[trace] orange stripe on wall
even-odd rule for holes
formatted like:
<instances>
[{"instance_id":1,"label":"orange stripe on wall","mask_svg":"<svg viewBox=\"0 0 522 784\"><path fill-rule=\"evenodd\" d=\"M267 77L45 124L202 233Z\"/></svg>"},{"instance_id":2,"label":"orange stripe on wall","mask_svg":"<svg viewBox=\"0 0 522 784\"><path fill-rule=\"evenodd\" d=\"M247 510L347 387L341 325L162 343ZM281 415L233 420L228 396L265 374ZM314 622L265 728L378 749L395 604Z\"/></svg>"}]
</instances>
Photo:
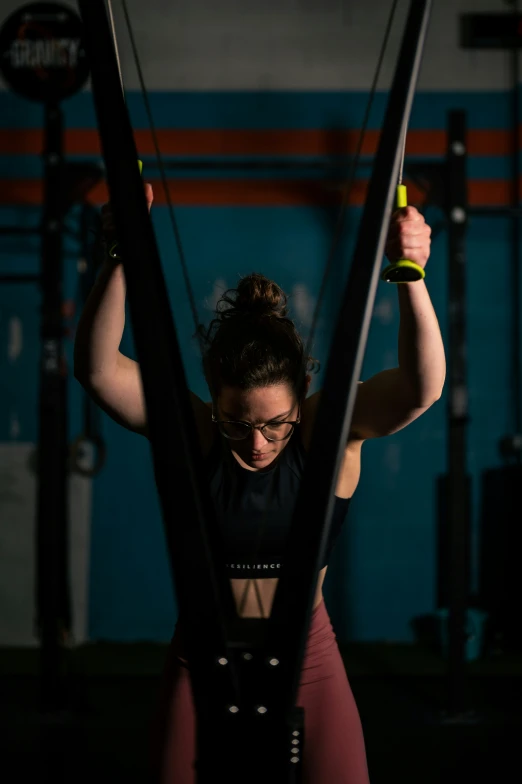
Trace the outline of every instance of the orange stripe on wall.
<instances>
[{"instance_id":1,"label":"orange stripe on wall","mask_svg":"<svg viewBox=\"0 0 522 784\"><path fill-rule=\"evenodd\" d=\"M275 181L259 180L169 180L169 189L172 201L177 206L310 206L324 204L334 204L340 201L342 187L338 184L318 181L288 180ZM509 180L470 180L468 184L468 198L471 206L507 206L510 202L511 186ZM42 180L0 180L0 205L41 205L43 196ZM360 180L355 183L349 203L354 206L363 206L366 195L367 180ZM100 205L108 199L106 187L103 183L93 188L88 195L88 202ZM167 204L160 180L152 180L156 205ZM412 204L422 204L425 196L411 183L407 191Z\"/></svg>"},{"instance_id":2,"label":"orange stripe on wall","mask_svg":"<svg viewBox=\"0 0 522 784\"><path fill-rule=\"evenodd\" d=\"M167 156L227 156L244 155L299 156L333 156L352 154L357 149L359 130L185 130L159 129L157 133L161 152ZM511 139L508 131L498 130L470 130L468 137L468 154L478 156L493 156L508 155L511 151ZM39 129L0 129L0 154L41 154L43 147L43 131ZM447 137L445 130L412 130L408 133L407 155L445 156ZM64 146L66 155L101 155L97 129L70 129L65 132ZM138 150L141 155L155 155L151 133L147 130L135 130L135 137ZM372 155L376 152L380 131L367 131L362 150L363 155Z\"/></svg>"}]
</instances>

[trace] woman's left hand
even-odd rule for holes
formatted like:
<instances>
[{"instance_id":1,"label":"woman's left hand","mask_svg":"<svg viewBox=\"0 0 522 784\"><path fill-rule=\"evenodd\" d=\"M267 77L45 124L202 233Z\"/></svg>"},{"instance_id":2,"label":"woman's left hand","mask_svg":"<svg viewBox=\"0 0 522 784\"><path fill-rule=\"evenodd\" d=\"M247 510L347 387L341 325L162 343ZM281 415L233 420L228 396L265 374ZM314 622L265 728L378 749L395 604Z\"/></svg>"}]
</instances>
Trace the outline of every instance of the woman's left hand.
<instances>
[{"instance_id":1,"label":"woman's left hand","mask_svg":"<svg viewBox=\"0 0 522 784\"><path fill-rule=\"evenodd\" d=\"M417 209L412 206L407 206L396 211L392 216L385 251L390 263L406 258L424 268L430 255L431 237L431 229Z\"/></svg>"}]
</instances>

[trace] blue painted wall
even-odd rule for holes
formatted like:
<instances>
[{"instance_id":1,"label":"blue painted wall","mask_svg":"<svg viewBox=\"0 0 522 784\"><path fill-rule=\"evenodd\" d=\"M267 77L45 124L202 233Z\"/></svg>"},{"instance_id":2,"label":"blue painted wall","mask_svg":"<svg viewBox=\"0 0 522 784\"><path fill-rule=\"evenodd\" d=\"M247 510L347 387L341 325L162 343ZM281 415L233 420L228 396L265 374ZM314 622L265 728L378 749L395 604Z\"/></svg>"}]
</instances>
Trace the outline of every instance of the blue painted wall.
<instances>
[{"instance_id":1,"label":"blue painted wall","mask_svg":"<svg viewBox=\"0 0 522 784\"><path fill-rule=\"evenodd\" d=\"M335 552L326 586L328 605L341 639L411 639L410 619L435 608L435 482L445 467L446 399L400 434L364 445L362 478L341 540ZM169 639L176 616L147 442L103 418L103 430L109 447L105 471L95 480L91 539L90 632L91 639ZM209 318L208 301L218 280L231 287L240 275L256 270L271 276L290 291L298 282L314 297L318 290L331 238L331 218L318 207L179 207L177 214L200 315ZM469 461L476 490L481 470L498 463L496 442L509 428L509 227L503 219L476 219L470 221L468 245L469 290L468 295L471 416ZM155 93L151 96L156 126L174 128L319 128L361 125L367 93L297 93L282 94L202 93ZM0 287L0 441L33 441L36 436L36 413L39 295L35 285ZM508 128L509 102L506 93L420 93L415 100L411 128L443 129L449 108L466 108L470 128ZM174 316L183 348L188 380L195 392L206 397L189 310L166 207L156 207L153 214ZM383 284L379 289L364 367L363 378L395 364L398 314L395 291ZM344 250L334 268L318 327L314 353L325 365L331 328L339 302L339 286L347 275L360 209L350 209ZM447 271L446 238L444 230L436 236L428 269L428 286L445 334ZM0 238L0 272L38 270L37 244L33 238ZM0 92L0 128L39 128L42 123L41 108ZM36 156L1 156L0 180L40 177L41 165ZM67 127L92 128L95 124L90 94L83 93L64 104ZM509 160L495 156L469 160L469 175L486 179L508 177ZM0 206L0 225L36 225L40 213L36 207ZM9 321L15 315L23 324L24 351L14 364L7 355ZM71 239L66 252L66 297L75 296L77 246ZM71 377L71 436L80 430L80 389ZM146 127L141 97L130 93L128 100L135 127ZM369 126L379 128L386 97L378 94ZM127 331L121 350L133 354L132 337ZM437 225L442 216L430 209L426 220ZM145 176L158 171L146 160ZM13 430L13 411L20 424Z\"/></svg>"}]
</instances>

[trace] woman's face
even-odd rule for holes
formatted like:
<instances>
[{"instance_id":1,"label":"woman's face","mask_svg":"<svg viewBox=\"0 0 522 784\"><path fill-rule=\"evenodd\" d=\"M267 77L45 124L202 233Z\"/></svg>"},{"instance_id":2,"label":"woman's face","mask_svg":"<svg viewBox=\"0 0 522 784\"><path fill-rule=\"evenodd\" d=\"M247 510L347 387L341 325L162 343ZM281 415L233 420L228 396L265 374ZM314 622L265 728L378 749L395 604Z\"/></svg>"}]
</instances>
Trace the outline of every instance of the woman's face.
<instances>
[{"instance_id":1,"label":"woman's face","mask_svg":"<svg viewBox=\"0 0 522 784\"><path fill-rule=\"evenodd\" d=\"M217 399L215 414L216 419L248 423L254 425L297 420L299 412L299 403L295 394L289 384L282 383L275 385L248 390L244 390L234 387L223 387ZM269 466L285 447L289 440L273 441L267 440L259 429L255 429L243 440L228 440L231 450L242 466L252 470L261 470Z\"/></svg>"}]
</instances>

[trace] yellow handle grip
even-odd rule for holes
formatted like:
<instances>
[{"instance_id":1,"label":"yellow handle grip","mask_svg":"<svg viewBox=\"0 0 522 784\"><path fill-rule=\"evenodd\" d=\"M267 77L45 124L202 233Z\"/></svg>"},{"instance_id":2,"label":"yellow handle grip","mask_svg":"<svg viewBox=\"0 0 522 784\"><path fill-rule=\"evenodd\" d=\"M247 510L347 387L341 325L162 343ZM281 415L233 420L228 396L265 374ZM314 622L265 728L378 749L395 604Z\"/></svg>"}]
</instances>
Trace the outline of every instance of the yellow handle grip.
<instances>
[{"instance_id":1,"label":"yellow handle grip","mask_svg":"<svg viewBox=\"0 0 522 784\"><path fill-rule=\"evenodd\" d=\"M411 260L402 259L389 265L385 269L381 274L381 280L391 283L403 283L421 280L425 277L424 269ZM406 185L397 185L396 196L396 207L400 209L408 206L407 193Z\"/></svg>"},{"instance_id":2,"label":"yellow handle grip","mask_svg":"<svg viewBox=\"0 0 522 784\"><path fill-rule=\"evenodd\" d=\"M396 197L397 208L402 208L408 206L407 197L407 190L406 186L401 184L397 186L397 190Z\"/></svg>"}]
</instances>

